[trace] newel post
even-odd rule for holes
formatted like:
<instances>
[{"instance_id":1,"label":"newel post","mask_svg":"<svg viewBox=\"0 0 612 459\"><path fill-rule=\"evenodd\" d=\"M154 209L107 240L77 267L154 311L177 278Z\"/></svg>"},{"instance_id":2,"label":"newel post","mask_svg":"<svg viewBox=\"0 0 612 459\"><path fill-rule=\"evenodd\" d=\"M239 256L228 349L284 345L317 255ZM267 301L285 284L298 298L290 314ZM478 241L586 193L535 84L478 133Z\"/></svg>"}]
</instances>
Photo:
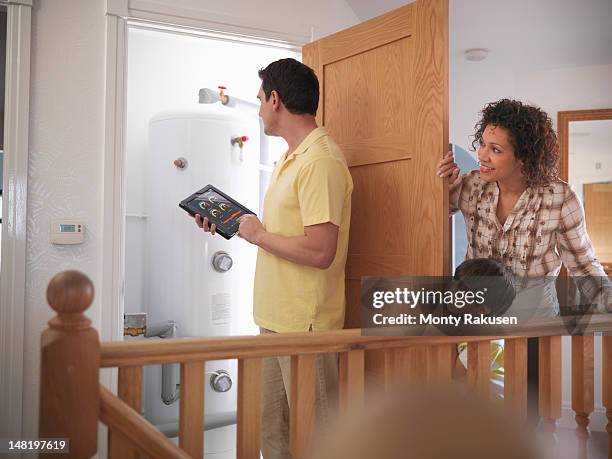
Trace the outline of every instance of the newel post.
<instances>
[{"instance_id":1,"label":"newel post","mask_svg":"<svg viewBox=\"0 0 612 459\"><path fill-rule=\"evenodd\" d=\"M41 368L40 391L39 438L69 438L70 458L88 458L97 452L97 433L99 414L99 376L100 344L97 331L91 327L91 321L83 314L93 301L94 295L94 288L90 278L77 271L66 271L56 275L49 283L47 291L47 300L57 315L48 322L49 327L43 331L41 339ZM41 454L40 457L56 458L57 455Z\"/></svg>"}]
</instances>

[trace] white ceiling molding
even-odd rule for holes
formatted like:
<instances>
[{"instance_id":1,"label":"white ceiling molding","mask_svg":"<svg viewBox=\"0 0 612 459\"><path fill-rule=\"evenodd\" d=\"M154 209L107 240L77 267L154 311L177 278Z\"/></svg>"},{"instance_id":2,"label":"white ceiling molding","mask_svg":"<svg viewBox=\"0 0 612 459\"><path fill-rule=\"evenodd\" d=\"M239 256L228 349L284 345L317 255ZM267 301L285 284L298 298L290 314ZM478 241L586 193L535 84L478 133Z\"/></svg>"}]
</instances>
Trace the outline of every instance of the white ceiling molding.
<instances>
[{"instance_id":1,"label":"white ceiling molding","mask_svg":"<svg viewBox=\"0 0 612 459\"><path fill-rule=\"evenodd\" d=\"M302 45L282 40L278 40L258 38L242 34L237 34L197 28L188 28L179 26L175 26L140 20L132 20L126 21L130 30L137 29L145 30L168 33L175 35L181 35L233 42L255 44L261 46L288 49L301 54Z\"/></svg>"},{"instance_id":2,"label":"white ceiling molding","mask_svg":"<svg viewBox=\"0 0 612 459\"><path fill-rule=\"evenodd\" d=\"M32 5L33 0L0 0L0 5L18 5L27 6L31 7Z\"/></svg>"},{"instance_id":3,"label":"white ceiling molding","mask_svg":"<svg viewBox=\"0 0 612 459\"><path fill-rule=\"evenodd\" d=\"M311 32L310 28L299 31L279 29L279 24L262 24L260 20L257 27L253 26L252 18L235 15L226 15L201 9L196 9L181 7L152 0L107 0L106 14L130 20L138 20L202 30L221 32L263 39L282 41L297 46L301 46L311 41Z\"/></svg>"}]
</instances>

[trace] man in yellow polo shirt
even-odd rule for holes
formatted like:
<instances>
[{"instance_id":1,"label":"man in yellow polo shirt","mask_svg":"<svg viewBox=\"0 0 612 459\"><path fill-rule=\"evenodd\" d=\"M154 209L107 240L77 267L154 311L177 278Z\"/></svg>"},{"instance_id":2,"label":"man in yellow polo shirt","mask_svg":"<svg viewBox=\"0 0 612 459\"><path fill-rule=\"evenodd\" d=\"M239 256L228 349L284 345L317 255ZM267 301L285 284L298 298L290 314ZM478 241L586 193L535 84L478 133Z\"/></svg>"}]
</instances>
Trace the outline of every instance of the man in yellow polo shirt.
<instances>
[{"instance_id":1,"label":"man in yellow polo shirt","mask_svg":"<svg viewBox=\"0 0 612 459\"><path fill-rule=\"evenodd\" d=\"M342 153L323 128L317 127L315 117L319 99L318 79L312 69L293 59L281 59L258 71L263 83L259 91L260 113L266 134L285 138L289 149L276 164L264 202L262 222L255 216L242 216L238 235L259 247L254 284L254 318L262 333L277 333L339 329L343 327L345 309L344 274L347 253L353 183ZM290 372L289 357L263 359L262 451L265 459L290 457L288 435ZM317 430L322 433L329 425L333 413L330 408L336 396L338 375L337 355L321 354L316 357L316 408ZM196 223L208 231L208 222L197 218Z\"/></svg>"}]
</instances>

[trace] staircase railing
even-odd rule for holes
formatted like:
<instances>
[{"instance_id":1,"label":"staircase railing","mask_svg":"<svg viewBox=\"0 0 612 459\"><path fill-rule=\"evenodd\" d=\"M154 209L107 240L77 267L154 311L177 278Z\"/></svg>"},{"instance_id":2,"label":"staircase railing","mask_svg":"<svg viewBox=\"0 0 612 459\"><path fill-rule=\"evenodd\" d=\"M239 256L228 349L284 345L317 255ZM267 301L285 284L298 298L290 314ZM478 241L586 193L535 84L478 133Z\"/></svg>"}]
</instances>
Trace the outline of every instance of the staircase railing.
<instances>
[{"instance_id":1,"label":"staircase railing","mask_svg":"<svg viewBox=\"0 0 612 459\"><path fill-rule=\"evenodd\" d=\"M291 356L290 446L295 458L308 457L314 435L315 353L339 352L339 414L365 408L370 393L383 391L399 382L450 382L458 342L468 342L467 382L471 390L484 396L488 395L490 375L490 341L499 337L461 337L441 336L419 337L362 336L360 329L321 332L274 334L235 337L99 343L98 335L84 313L93 300L93 284L80 272L71 271L58 274L50 282L47 294L48 302L57 313L42 336L41 387L39 434L40 438L70 438L70 457L86 459L98 451L97 427L99 420L109 427L109 458L137 458L141 453L153 458L202 458L204 449L204 363L208 360L238 359L237 458L260 458L260 406L262 357ZM180 363L181 387L178 447L141 415L143 365ZM589 418L594 409L594 332L612 333L610 315L593 316L583 335L572 337L572 408L575 412L581 451L586 456ZM561 415L561 335L568 331L561 320L553 319L534 325L533 336L539 336L539 412L548 433L552 434ZM505 336L504 404L509 413L523 420L527 414L527 336L513 337ZM607 410L607 432L612 438L612 336L603 336L603 402ZM99 385L100 368L118 368L118 395Z\"/></svg>"}]
</instances>

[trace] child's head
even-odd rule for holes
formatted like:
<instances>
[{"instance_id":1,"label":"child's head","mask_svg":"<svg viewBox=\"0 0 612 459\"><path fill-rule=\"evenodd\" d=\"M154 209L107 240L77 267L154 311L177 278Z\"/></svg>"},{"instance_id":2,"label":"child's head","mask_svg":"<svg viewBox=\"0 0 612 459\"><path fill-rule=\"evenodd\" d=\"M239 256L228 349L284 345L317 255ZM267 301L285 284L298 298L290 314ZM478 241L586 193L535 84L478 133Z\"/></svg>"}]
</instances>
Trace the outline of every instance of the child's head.
<instances>
[{"instance_id":1,"label":"child's head","mask_svg":"<svg viewBox=\"0 0 612 459\"><path fill-rule=\"evenodd\" d=\"M498 261L487 258L475 258L463 261L455 270L453 290L457 292L472 292L483 301L476 301L462 308L453 307L452 310L494 316L499 316L504 314L512 304L516 294L511 273L502 266Z\"/></svg>"}]
</instances>

